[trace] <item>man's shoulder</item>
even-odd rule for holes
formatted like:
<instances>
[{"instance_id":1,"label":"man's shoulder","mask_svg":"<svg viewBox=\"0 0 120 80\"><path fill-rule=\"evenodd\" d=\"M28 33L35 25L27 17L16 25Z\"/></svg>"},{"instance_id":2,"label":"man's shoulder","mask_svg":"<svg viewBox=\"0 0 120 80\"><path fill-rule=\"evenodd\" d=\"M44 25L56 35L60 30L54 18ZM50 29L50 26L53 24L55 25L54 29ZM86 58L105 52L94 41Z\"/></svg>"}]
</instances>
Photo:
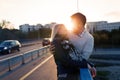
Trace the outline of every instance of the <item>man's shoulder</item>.
<instances>
[{"instance_id":1,"label":"man's shoulder","mask_svg":"<svg viewBox=\"0 0 120 80\"><path fill-rule=\"evenodd\" d=\"M87 31L86 30L86 35L85 36L87 39L94 40L94 37L91 35L93 34L91 34Z\"/></svg>"}]
</instances>

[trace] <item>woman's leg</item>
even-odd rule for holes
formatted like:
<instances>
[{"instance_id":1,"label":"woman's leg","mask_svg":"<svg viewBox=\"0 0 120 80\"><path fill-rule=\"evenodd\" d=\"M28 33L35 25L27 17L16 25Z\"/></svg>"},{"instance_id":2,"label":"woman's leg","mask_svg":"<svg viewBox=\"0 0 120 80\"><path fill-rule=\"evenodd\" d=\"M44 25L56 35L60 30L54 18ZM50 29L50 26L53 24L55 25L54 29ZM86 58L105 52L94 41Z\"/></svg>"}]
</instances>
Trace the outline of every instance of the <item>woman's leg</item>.
<instances>
[{"instance_id":1,"label":"woman's leg","mask_svg":"<svg viewBox=\"0 0 120 80\"><path fill-rule=\"evenodd\" d=\"M80 80L79 74L80 76L79 72L74 73L68 74L67 78L64 80Z\"/></svg>"},{"instance_id":2,"label":"woman's leg","mask_svg":"<svg viewBox=\"0 0 120 80\"><path fill-rule=\"evenodd\" d=\"M66 80L67 76L67 74L61 74L57 75L58 80Z\"/></svg>"}]
</instances>

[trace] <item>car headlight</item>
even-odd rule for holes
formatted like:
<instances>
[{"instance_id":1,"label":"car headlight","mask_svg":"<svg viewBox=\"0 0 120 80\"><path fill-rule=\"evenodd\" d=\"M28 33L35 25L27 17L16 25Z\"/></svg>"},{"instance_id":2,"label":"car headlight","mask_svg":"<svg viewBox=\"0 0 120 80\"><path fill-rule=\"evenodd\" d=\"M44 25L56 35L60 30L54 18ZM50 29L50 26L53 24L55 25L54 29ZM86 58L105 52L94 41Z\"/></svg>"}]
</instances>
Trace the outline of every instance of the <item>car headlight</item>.
<instances>
[{"instance_id":1,"label":"car headlight","mask_svg":"<svg viewBox=\"0 0 120 80\"><path fill-rule=\"evenodd\" d=\"M6 47L4 47L4 50L9 49Z\"/></svg>"}]
</instances>

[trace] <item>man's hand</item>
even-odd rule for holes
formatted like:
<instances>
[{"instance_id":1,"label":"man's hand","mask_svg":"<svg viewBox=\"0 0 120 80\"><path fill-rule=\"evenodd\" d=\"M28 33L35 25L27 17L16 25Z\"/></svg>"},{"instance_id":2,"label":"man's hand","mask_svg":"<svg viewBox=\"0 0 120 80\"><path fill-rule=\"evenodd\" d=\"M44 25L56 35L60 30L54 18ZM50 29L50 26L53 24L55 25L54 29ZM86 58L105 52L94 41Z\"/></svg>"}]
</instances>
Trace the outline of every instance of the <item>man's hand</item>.
<instances>
[{"instance_id":1,"label":"man's hand","mask_svg":"<svg viewBox=\"0 0 120 80\"><path fill-rule=\"evenodd\" d=\"M55 52L55 47L52 43L50 46L50 50L52 54L53 53Z\"/></svg>"},{"instance_id":2,"label":"man's hand","mask_svg":"<svg viewBox=\"0 0 120 80\"><path fill-rule=\"evenodd\" d=\"M95 67L91 67L88 63L88 67L90 71L93 78L96 76L96 68Z\"/></svg>"},{"instance_id":3,"label":"man's hand","mask_svg":"<svg viewBox=\"0 0 120 80\"><path fill-rule=\"evenodd\" d=\"M93 78L96 76L96 71L95 67L91 67L90 70L91 74Z\"/></svg>"}]
</instances>

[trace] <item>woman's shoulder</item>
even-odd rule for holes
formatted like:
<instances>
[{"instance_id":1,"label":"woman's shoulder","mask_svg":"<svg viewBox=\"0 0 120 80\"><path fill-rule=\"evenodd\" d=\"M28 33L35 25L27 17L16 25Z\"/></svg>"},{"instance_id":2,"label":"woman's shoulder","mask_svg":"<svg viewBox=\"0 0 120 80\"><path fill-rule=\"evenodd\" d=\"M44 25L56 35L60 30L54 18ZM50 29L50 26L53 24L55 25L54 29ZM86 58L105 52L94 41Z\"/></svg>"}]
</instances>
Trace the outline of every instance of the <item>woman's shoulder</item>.
<instances>
[{"instance_id":1,"label":"woman's shoulder","mask_svg":"<svg viewBox=\"0 0 120 80\"><path fill-rule=\"evenodd\" d=\"M62 40L63 39L58 38L54 38L52 42L58 42Z\"/></svg>"},{"instance_id":2,"label":"woman's shoulder","mask_svg":"<svg viewBox=\"0 0 120 80\"><path fill-rule=\"evenodd\" d=\"M62 44L61 43L62 40L60 38L57 38L53 39L54 40L50 43L56 45Z\"/></svg>"}]
</instances>

